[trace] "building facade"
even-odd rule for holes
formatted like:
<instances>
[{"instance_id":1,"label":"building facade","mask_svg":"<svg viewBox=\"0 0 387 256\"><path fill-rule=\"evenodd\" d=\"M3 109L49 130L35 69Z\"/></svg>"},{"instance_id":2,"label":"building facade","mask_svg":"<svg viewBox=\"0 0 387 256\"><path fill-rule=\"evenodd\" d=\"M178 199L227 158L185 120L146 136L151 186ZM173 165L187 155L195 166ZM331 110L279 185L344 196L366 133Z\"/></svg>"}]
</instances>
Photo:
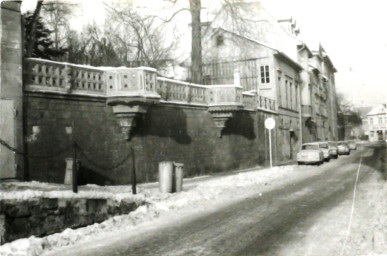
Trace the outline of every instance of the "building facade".
<instances>
[{"instance_id":1,"label":"building facade","mask_svg":"<svg viewBox=\"0 0 387 256\"><path fill-rule=\"evenodd\" d=\"M226 10L221 10L212 23L208 24L203 34L203 73L206 84L213 84L226 83L232 76L233 70L237 69L240 73L243 90L248 91L254 90L260 95L276 100L278 119L278 140L284 141L282 150L278 147L278 156L283 159L292 159L295 155L293 151L298 150L299 143L306 142L338 139L337 122L337 109L335 79L336 70L331 60L321 45L312 50L302 41L298 37L299 30L292 19L277 21L268 13L260 3L237 3L233 11L237 10L238 14L232 14L245 17L231 21Z\"/></svg>"},{"instance_id":2,"label":"building facade","mask_svg":"<svg viewBox=\"0 0 387 256\"><path fill-rule=\"evenodd\" d=\"M205 42L203 54L203 73L206 84L214 85L228 83L232 78L235 71L239 73L242 87L245 92L252 92L257 94L277 101L276 110L276 117L277 121L276 134L276 150L275 155L278 160L282 161L292 159L298 151L301 142L300 115L300 72L302 69L301 65L294 61L284 53L263 43L242 36L220 28L212 30L212 33L206 33L203 41Z\"/></svg>"},{"instance_id":3,"label":"building facade","mask_svg":"<svg viewBox=\"0 0 387 256\"><path fill-rule=\"evenodd\" d=\"M372 109L367 115L367 121L368 125L366 127L366 133L368 134L369 140L369 141L373 142L378 141L387 140L387 123L386 108L386 104L382 104Z\"/></svg>"}]
</instances>

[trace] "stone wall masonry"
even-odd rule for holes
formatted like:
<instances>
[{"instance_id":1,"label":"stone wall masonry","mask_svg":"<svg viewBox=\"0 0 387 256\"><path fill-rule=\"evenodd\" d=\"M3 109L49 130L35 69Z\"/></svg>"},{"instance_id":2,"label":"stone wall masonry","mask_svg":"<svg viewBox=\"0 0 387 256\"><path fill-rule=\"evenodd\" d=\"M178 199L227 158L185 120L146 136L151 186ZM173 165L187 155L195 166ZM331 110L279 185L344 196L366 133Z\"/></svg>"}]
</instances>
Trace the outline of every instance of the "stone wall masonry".
<instances>
[{"instance_id":1,"label":"stone wall masonry","mask_svg":"<svg viewBox=\"0 0 387 256\"><path fill-rule=\"evenodd\" d=\"M217 135L216 128L211 115L205 107L193 107L176 104L155 104L150 106L146 114L138 120L137 125L133 130L131 140L127 141L110 107L102 100L97 98L50 95L46 93L28 93L26 100L28 135L28 151L31 156L29 163L29 173L32 180L59 183L63 183L65 174L65 157L72 157L73 153L71 149L51 158L34 158L54 154L71 145L73 140L77 141L84 154L77 153L81 161L80 179L81 183L92 183L101 185L110 184L129 184L131 180L132 160L130 156L130 147L134 148L138 182L156 181L158 177L158 162L165 161L175 161L185 164L184 177L190 177L205 174L251 167L264 164L268 160L264 121L266 117L273 114L260 111L237 111L232 118L227 121L221 139ZM67 134L65 129L72 125L73 134ZM38 127L39 132L34 135L32 127ZM115 168L110 168L120 163L123 164Z\"/></svg>"},{"instance_id":2,"label":"stone wall masonry","mask_svg":"<svg viewBox=\"0 0 387 256\"><path fill-rule=\"evenodd\" d=\"M63 183L65 168L65 158L72 157L74 153L71 147L74 140L78 146L77 153L81 163L79 178L81 184L90 183L102 185L109 184L131 184L133 160L131 153L133 147L137 182L157 181L158 163L162 161L175 161L185 164L185 177L251 167L264 164L268 158L265 131L263 123L267 116L276 116L277 107L273 99L265 98L253 91L243 94L238 71L234 75L234 84L206 86L158 77L155 69L143 67L137 68L117 68L93 67L28 58L24 69L26 121L27 131L26 135L28 156L28 176L33 180L59 183Z\"/></svg>"},{"instance_id":3,"label":"stone wall masonry","mask_svg":"<svg viewBox=\"0 0 387 256\"><path fill-rule=\"evenodd\" d=\"M118 201L113 199L79 198L31 198L24 200L18 200L14 199L0 200L0 230L1 244L13 241L14 240L31 236L44 236L65 230L67 228L76 228L102 222L107 219L113 216L127 214L136 209L144 203L125 199Z\"/></svg>"}]
</instances>

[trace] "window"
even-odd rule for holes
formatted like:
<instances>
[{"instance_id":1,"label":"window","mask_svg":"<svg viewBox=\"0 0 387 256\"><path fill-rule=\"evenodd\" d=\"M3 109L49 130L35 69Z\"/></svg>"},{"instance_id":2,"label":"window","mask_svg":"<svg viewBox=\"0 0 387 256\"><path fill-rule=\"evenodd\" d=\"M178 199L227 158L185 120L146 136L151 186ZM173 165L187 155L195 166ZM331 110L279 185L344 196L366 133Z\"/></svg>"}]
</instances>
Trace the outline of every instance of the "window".
<instances>
[{"instance_id":1,"label":"window","mask_svg":"<svg viewBox=\"0 0 387 256\"><path fill-rule=\"evenodd\" d=\"M383 122L382 117L379 117L378 122L380 124L384 123Z\"/></svg>"},{"instance_id":2,"label":"window","mask_svg":"<svg viewBox=\"0 0 387 256\"><path fill-rule=\"evenodd\" d=\"M290 102L289 107L291 109L293 109L293 87L291 81L289 84L289 94L290 92L289 99Z\"/></svg>"},{"instance_id":3,"label":"window","mask_svg":"<svg viewBox=\"0 0 387 256\"><path fill-rule=\"evenodd\" d=\"M287 107L288 97L288 80L285 80L285 102L284 107Z\"/></svg>"},{"instance_id":4,"label":"window","mask_svg":"<svg viewBox=\"0 0 387 256\"><path fill-rule=\"evenodd\" d=\"M373 125L373 120L372 116L369 120L369 124L372 125Z\"/></svg>"},{"instance_id":5,"label":"window","mask_svg":"<svg viewBox=\"0 0 387 256\"><path fill-rule=\"evenodd\" d=\"M216 45L219 46L223 45L224 41L224 37L221 35L220 35L216 37Z\"/></svg>"},{"instance_id":6,"label":"window","mask_svg":"<svg viewBox=\"0 0 387 256\"><path fill-rule=\"evenodd\" d=\"M298 86L296 83L295 88L295 109L298 110L298 95L299 97L298 90Z\"/></svg>"},{"instance_id":7,"label":"window","mask_svg":"<svg viewBox=\"0 0 387 256\"><path fill-rule=\"evenodd\" d=\"M305 144L307 145L302 145L302 150L319 150L319 145L313 144Z\"/></svg>"},{"instance_id":8,"label":"window","mask_svg":"<svg viewBox=\"0 0 387 256\"><path fill-rule=\"evenodd\" d=\"M262 83L270 83L270 81L269 66L267 65L263 66L260 66L261 82Z\"/></svg>"},{"instance_id":9,"label":"window","mask_svg":"<svg viewBox=\"0 0 387 256\"><path fill-rule=\"evenodd\" d=\"M279 74L278 79L278 88L279 88L278 93L279 101L278 101L282 106L282 98L281 83L281 77Z\"/></svg>"}]
</instances>

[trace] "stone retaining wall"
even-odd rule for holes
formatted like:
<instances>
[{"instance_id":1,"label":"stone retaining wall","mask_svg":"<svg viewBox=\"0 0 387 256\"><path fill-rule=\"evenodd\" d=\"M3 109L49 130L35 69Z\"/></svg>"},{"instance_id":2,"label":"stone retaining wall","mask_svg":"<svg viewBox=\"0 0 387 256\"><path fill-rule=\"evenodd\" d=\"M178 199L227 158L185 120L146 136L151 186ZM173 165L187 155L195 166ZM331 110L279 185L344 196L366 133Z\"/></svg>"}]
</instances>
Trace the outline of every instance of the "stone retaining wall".
<instances>
[{"instance_id":1,"label":"stone retaining wall","mask_svg":"<svg viewBox=\"0 0 387 256\"><path fill-rule=\"evenodd\" d=\"M119 201L111 199L69 198L34 198L27 200L18 200L12 199L0 201L0 230L1 244L6 243L21 238L32 236L45 236L53 233L60 232L68 228L76 228L102 222L110 217L129 213L145 203L126 199Z\"/></svg>"}]
</instances>

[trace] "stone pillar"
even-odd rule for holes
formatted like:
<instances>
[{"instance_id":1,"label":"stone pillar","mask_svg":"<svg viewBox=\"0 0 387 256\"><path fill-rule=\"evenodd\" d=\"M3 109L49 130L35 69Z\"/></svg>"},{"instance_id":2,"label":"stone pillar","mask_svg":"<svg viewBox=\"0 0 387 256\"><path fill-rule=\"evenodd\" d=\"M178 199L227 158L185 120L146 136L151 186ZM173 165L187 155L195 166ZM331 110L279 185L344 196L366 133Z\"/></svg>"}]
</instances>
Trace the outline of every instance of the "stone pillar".
<instances>
[{"instance_id":1,"label":"stone pillar","mask_svg":"<svg viewBox=\"0 0 387 256\"><path fill-rule=\"evenodd\" d=\"M0 112L0 138L8 144L19 151L23 151L23 104L22 69L22 33L20 7L20 3L3 1L1 2L0 17L0 100L1 107ZM23 156L15 153L1 146L0 151L0 179L17 178L23 179Z\"/></svg>"}]
</instances>

